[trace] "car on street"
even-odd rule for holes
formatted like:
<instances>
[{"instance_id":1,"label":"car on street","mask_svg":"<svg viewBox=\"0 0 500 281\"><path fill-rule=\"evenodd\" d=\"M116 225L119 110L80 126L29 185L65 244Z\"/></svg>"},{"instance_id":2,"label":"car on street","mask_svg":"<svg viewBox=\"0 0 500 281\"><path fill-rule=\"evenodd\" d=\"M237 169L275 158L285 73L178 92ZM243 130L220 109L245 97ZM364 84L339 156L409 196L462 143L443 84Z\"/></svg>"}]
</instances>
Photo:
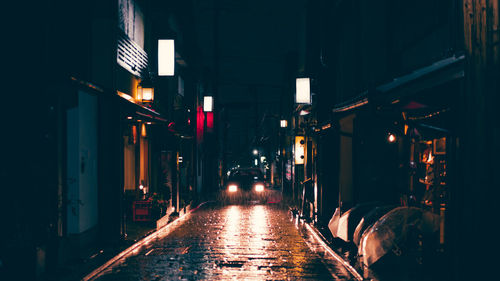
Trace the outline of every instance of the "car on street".
<instances>
[{"instance_id":1,"label":"car on street","mask_svg":"<svg viewBox=\"0 0 500 281\"><path fill-rule=\"evenodd\" d=\"M266 202L268 194L268 186L265 181L264 176L261 170L257 168L238 168L230 172L222 191L222 196L224 200L233 203L242 203L254 201Z\"/></svg>"}]
</instances>

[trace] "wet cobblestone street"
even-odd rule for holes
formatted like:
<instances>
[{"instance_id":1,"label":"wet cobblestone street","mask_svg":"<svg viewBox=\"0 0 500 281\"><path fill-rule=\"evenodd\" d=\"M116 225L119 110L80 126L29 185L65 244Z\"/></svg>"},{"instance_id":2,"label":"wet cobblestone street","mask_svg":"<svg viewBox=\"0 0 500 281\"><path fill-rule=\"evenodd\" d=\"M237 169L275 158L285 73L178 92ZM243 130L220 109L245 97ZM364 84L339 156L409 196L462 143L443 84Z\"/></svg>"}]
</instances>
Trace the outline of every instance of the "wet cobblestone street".
<instances>
[{"instance_id":1,"label":"wet cobblestone street","mask_svg":"<svg viewBox=\"0 0 500 281\"><path fill-rule=\"evenodd\" d=\"M119 260L100 274L93 280L261 280L355 280L343 266L327 254L307 232L300 223L293 221L288 211L276 205L237 205L221 206L213 204L205 206L181 219L156 239Z\"/></svg>"}]
</instances>

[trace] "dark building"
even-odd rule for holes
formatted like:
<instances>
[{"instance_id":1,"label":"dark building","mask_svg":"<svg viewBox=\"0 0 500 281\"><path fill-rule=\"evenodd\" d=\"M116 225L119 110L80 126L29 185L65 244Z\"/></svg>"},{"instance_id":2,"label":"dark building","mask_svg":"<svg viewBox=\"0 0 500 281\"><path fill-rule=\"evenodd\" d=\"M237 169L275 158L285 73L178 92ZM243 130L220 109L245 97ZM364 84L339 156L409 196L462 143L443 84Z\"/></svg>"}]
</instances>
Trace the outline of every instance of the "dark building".
<instances>
[{"instance_id":1,"label":"dark building","mask_svg":"<svg viewBox=\"0 0 500 281\"><path fill-rule=\"evenodd\" d=\"M236 165L258 166L265 172L268 181L283 192L286 202L325 234L334 212L345 213L354 206L370 203L419 208L435 215L439 221L437 235L427 241L431 249L430 259L438 278L458 281L471 274L476 279L494 269L485 257L494 241L493 225L497 221L499 136L496 113L499 93L499 1L450 0L430 1L365 0L231 1L161 1L147 0L77 1L47 0L6 8L6 73L2 114L4 149L0 179L2 187L2 230L0 234L0 274L20 273L17 279L42 280L70 262L87 257L102 248L125 241L138 220L165 223L223 185L224 174ZM175 72L165 76L158 73L159 39L173 40ZM307 78L310 102L296 100L296 78ZM213 97L213 110L204 110L204 98Z\"/></svg>"},{"instance_id":2,"label":"dark building","mask_svg":"<svg viewBox=\"0 0 500 281\"><path fill-rule=\"evenodd\" d=\"M19 69L25 80L18 82L28 84L22 91L23 116L12 130L19 139L4 159L7 168L2 171L2 181L17 188L5 190L4 203L7 229L2 232L1 252L2 274L8 277L17 272L19 280L34 280L54 274L59 268L77 260L85 259L102 249L126 239L132 229L131 225L142 219L154 221L164 215L181 212L197 199L195 169L202 169L196 164L195 143L196 109L203 92L198 88L202 81L195 63L199 56L194 41L192 8L188 2L182 4L127 0L107 1L40 1L35 5L14 10L19 16L14 22L14 69ZM158 75L158 39L170 39L175 41L175 73L166 77ZM134 211L144 202L148 207L147 216L140 219ZM151 210L151 202L161 202L161 210ZM154 89L154 94L149 96L148 89Z\"/></svg>"},{"instance_id":3,"label":"dark building","mask_svg":"<svg viewBox=\"0 0 500 281\"><path fill-rule=\"evenodd\" d=\"M498 2L454 1L407 1L309 1L305 14L306 20L301 43L305 47L299 55L298 77L310 77L312 104L296 104L292 111L295 136L303 136L305 141L304 164L295 165L295 179L293 193L296 203L306 217L312 216L319 228L325 228L337 207L343 213L355 205L375 201L402 206L417 206L440 216L439 233L433 242L440 256L439 260L447 278L460 279L463 265L475 246L466 246L467 251L461 251L459 245L479 235L466 236L475 227L467 227L462 224L475 217L483 224L486 215L479 206L491 206L492 190L487 187L497 181L487 171L491 169L488 153L471 151L479 139L488 142L495 138L486 113L488 109L484 101L494 102L493 92L498 91L498 82L490 76L498 74L498 48L486 42L494 40L495 21L498 17ZM466 181L471 177L481 178L481 184ZM488 137L479 137L479 127ZM465 197L481 203L466 203ZM470 161L475 168L465 164ZM492 147L484 143L481 147Z\"/></svg>"}]
</instances>

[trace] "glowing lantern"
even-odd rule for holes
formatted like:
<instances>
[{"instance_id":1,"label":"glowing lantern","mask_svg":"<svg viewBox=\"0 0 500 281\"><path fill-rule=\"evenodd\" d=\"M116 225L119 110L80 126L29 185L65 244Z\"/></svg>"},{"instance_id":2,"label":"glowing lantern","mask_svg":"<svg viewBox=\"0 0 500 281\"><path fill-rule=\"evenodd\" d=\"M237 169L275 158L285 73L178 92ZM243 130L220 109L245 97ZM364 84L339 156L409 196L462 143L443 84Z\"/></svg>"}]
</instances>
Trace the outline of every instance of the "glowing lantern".
<instances>
[{"instance_id":1,"label":"glowing lantern","mask_svg":"<svg viewBox=\"0 0 500 281\"><path fill-rule=\"evenodd\" d=\"M280 120L280 127L282 128L286 128L287 126L287 120Z\"/></svg>"},{"instance_id":2,"label":"glowing lantern","mask_svg":"<svg viewBox=\"0 0 500 281\"><path fill-rule=\"evenodd\" d=\"M296 136L295 139L295 164L304 164L305 162L305 140L303 136Z\"/></svg>"},{"instance_id":3,"label":"glowing lantern","mask_svg":"<svg viewBox=\"0 0 500 281\"><path fill-rule=\"evenodd\" d=\"M203 109L204 112L212 112L213 110L213 97L211 96L204 96L204 100Z\"/></svg>"},{"instance_id":4,"label":"glowing lantern","mask_svg":"<svg viewBox=\"0 0 500 281\"><path fill-rule=\"evenodd\" d=\"M310 78L297 78L296 81L296 96L295 101L296 103L307 104L311 104L310 83Z\"/></svg>"},{"instance_id":5,"label":"glowing lantern","mask_svg":"<svg viewBox=\"0 0 500 281\"><path fill-rule=\"evenodd\" d=\"M175 45L173 39L159 39L158 42L158 76L174 76L175 64Z\"/></svg>"},{"instance_id":6,"label":"glowing lantern","mask_svg":"<svg viewBox=\"0 0 500 281\"><path fill-rule=\"evenodd\" d=\"M152 87L143 87L139 86L139 94L142 98L142 102L145 103L149 103L153 101L154 97L154 88Z\"/></svg>"}]
</instances>

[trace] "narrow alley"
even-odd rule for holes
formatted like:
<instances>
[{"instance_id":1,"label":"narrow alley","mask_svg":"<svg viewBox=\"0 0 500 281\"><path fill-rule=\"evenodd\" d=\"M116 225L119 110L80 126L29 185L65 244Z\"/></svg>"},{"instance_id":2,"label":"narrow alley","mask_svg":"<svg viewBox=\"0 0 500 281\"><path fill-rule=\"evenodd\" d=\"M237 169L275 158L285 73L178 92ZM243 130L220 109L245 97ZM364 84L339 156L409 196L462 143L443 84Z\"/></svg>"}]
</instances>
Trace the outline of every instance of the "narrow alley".
<instances>
[{"instance_id":1,"label":"narrow alley","mask_svg":"<svg viewBox=\"0 0 500 281\"><path fill-rule=\"evenodd\" d=\"M263 280L355 280L347 270L320 247L317 242L298 221L293 219L288 211L277 205L223 205L213 203L192 213L182 221L161 234L154 240L120 259L90 280Z\"/></svg>"}]
</instances>

